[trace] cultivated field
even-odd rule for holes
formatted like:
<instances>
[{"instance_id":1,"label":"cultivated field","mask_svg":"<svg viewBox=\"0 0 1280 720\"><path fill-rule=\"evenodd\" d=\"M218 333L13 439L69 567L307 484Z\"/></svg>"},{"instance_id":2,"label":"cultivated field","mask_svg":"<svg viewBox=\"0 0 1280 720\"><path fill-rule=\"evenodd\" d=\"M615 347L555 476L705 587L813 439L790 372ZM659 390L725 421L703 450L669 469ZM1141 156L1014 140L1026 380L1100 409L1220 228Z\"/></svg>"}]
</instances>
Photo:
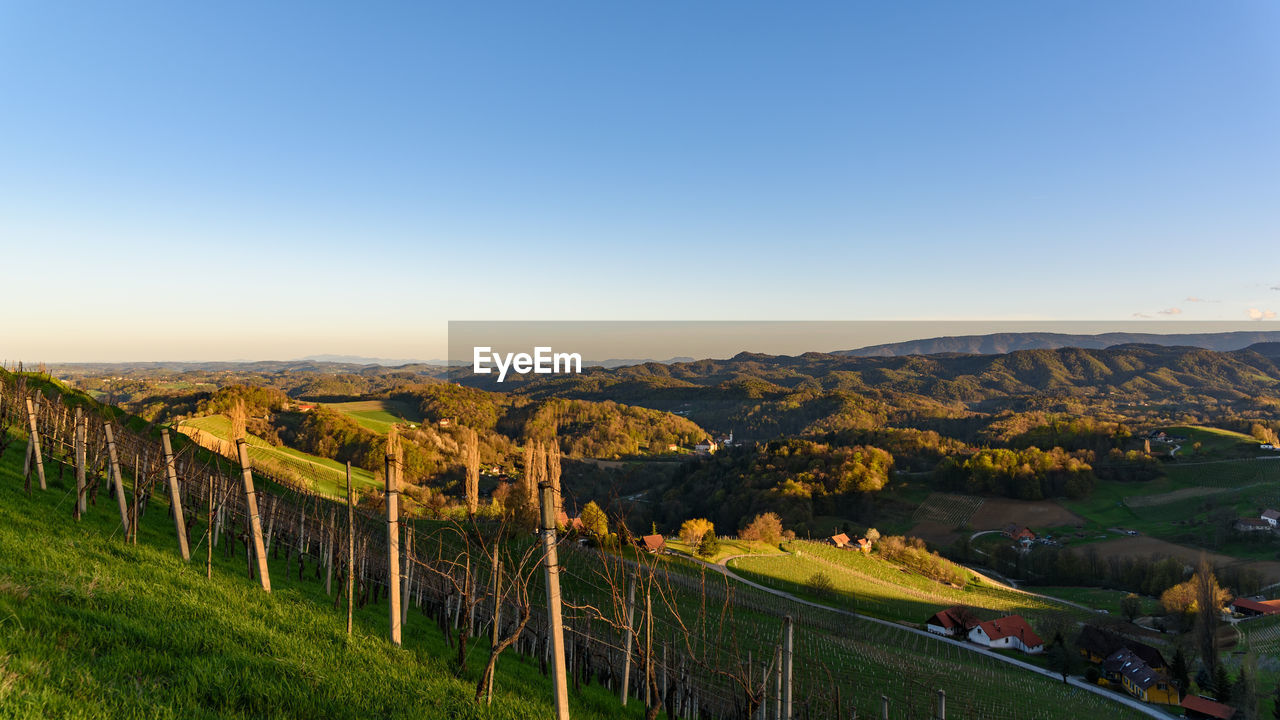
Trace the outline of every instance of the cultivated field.
<instances>
[{"instance_id":1,"label":"cultivated field","mask_svg":"<svg viewBox=\"0 0 1280 720\"><path fill-rule=\"evenodd\" d=\"M326 407L348 415L358 422L361 426L385 435L393 425L402 423L419 424L424 420L416 407L409 403L386 400L365 400L340 403L324 403Z\"/></svg>"},{"instance_id":2,"label":"cultivated field","mask_svg":"<svg viewBox=\"0 0 1280 720\"><path fill-rule=\"evenodd\" d=\"M1011 523L1036 528L1085 525L1085 519L1063 506L1053 501L1022 501L1004 498L987 498L973 515L969 523L974 530L995 530L1002 529Z\"/></svg>"}]
</instances>

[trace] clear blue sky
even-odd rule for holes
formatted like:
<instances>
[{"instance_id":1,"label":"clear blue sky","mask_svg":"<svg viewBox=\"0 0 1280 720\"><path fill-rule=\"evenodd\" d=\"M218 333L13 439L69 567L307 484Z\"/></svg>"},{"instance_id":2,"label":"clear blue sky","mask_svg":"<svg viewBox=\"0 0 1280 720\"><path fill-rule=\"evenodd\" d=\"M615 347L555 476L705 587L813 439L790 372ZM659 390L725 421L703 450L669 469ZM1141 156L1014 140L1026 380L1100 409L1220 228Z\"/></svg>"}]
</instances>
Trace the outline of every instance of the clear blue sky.
<instances>
[{"instance_id":1,"label":"clear blue sky","mask_svg":"<svg viewBox=\"0 0 1280 720\"><path fill-rule=\"evenodd\" d=\"M1280 307L1280 4L1273 2L734 2L346 3L7 2L0 5L0 254L8 309L0 319L0 357L51 360L286 358L325 352L394 357L439 357L449 319L723 319L1152 318L1244 320Z\"/></svg>"}]
</instances>

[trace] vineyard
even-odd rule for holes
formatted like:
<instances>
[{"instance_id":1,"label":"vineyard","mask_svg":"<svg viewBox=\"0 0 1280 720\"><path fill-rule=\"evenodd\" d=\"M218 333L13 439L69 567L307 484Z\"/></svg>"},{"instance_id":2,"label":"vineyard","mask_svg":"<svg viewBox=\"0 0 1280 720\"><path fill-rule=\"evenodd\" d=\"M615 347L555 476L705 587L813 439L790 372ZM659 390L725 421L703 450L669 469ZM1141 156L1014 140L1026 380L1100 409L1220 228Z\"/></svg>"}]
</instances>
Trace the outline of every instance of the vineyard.
<instances>
[{"instance_id":1,"label":"vineyard","mask_svg":"<svg viewBox=\"0 0 1280 720\"><path fill-rule=\"evenodd\" d=\"M648 625L653 680L661 677L659 695L670 717L735 718L746 714L748 686L772 708L778 700L766 678L777 674L776 654L786 616L794 622L796 717L841 717L857 706L865 716L887 696L897 715L929 708L938 689L947 692L951 718L1067 720L1082 708L1098 719L1133 717L1135 712L1104 698L963 649L953 643L799 604L731 581L715 571L679 558L606 553L565 543L560 566L568 663L575 702L598 708L601 684L617 693L621 662L628 656L620 629L606 620L619 609L620 581L630 572L652 579L654 606ZM114 520L113 494L133 495L133 513L143 546L165 547L165 568L176 563L173 519L189 518L179 544L208 549L212 583L237 587L234 594L210 593L224 613L243 608L278 633L291 625L270 609L251 610L266 595L251 592L256 567L270 567L276 600L315 605L309 625L332 623L329 636L338 636L340 597L330 595L327 576L359 578L359 616L386 619L388 583L386 514L357 508L352 531L334 524L334 507L308 485L292 486L286 478L263 478L259 492L269 561L254 562L249 548L245 496L238 474L225 461L189 444L172 457L141 424L124 419L114 442L139 471L122 473L126 484L114 494L107 478L100 410L79 397L77 407L89 410L84 424L58 396L37 398L34 414L18 410L23 393L5 386L0 418L10 420L28 415L46 444L49 486L22 496L21 449L5 455L6 506L21 502L27 528L32 521L55 522L85 469L90 480L83 528L95 534L91 543L57 544L101 567L105 557L150 558L159 550L123 551L125 503ZM471 627L474 648L482 653L489 628L499 629L488 574L471 554L489 530L457 534L447 521L405 518L406 568L420 571L404 575L403 611L413 631L405 636L405 648L426 663L443 641L452 648L463 628ZM529 587L529 624L504 666L544 665L548 646L546 596L539 573ZM37 581L44 594L69 581L77 606L90 602L103 578L78 572L64 582L49 573L29 582L19 566L7 566L0 601ZM293 659L284 671L298 688L323 688L328 679L311 675L352 661L338 648L324 661ZM269 665L283 651L252 636L254 623L218 623L235 629L242 666ZM214 698L184 697L188 708L237 704L236 680L224 678L210 685L167 668L183 687L209 686L219 694ZM129 625L130 604L113 590L109 601L97 607L97 623ZM106 665L81 693L101 705L98 687L119 683ZM202 581L185 562L181 597L197 602ZM51 646L29 636L23 646L0 650L20 659ZM264 702L284 707L275 695L220 714L235 716L260 714ZM351 695L348 686L343 703L366 708L366 716L398 716ZM360 551L350 563L331 551L344 534ZM89 439L74 441L92 452L72 461L72 421ZM24 679L38 659L11 661L1 654L5 674L20 666ZM218 567L242 569L212 575L213 544L222 537ZM815 544L806 560L837 567ZM458 570L465 565L471 591L460 596ZM122 652L114 634L95 654ZM528 546L528 534L517 533L500 542ZM510 626L518 608L502 607L503 626ZM24 609L20 622L39 625L40 617ZM201 641L198 635L187 644L201 648L228 647ZM922 578L914 578L909 595L922 595ZM421 717L455 716L454 711L418 712ZM195 611L182 607L171 614L187 618ZM167 467L170 493L160 492ZM324 700L340 695L326 688ZM135 657L131 667L149 667ZM7 546L4 558L19 556Z\"/></svg>"},{"instance_id":2,"label":"vineyard","mask_svg":"<svg viewBox=\"0 0 1280 720\"><path fill-rule=\"evenodd\" d=\"M730 563L734 571L755 582L856 612L892 621L920 624L936 611L950 606L965 605L1005 614L1018 613L1033 621L1035 617L1049 613L1083 614L1079 609L1018 591L985 583L964 568L958 568L968 580L963 587L954 587L936 582L913 572L909 569L873 555L839 549L819 543L797 541L790 545L791 555L737 558ZM831 580L830 590L815 590L810 581L819 572Z\"/></svg>"},{"instance_id":3,"label":"vineyard","mask_svg":"<svg viewBox=\"0 0 1280 720\"><path fill-rule=\"evenodd\" d=\"M254 465L307 485L317 492L337 498L345 484L345 466L338 462L285 447L275 447L259 437L248 435L248 441L250 458ZM202 446L225 457L235 457L231 441L231 421L224 415L213 415L181 421L177 429ZM379 483L371 472L362 468L352 467L352 483L358 487L378 487Z\"/></svg>"},{"instance_id":4,"label":"vineyard","mask_svg":"<svg viewBox=\"0 0 1280 720\"><path fill-rule=\"evenodd\" d=\"M913 525L931 523L950 529L965 527L983 503L983 497L945 493L931 493L915 511L912 518Z\"/></svg>"}]
</instances>

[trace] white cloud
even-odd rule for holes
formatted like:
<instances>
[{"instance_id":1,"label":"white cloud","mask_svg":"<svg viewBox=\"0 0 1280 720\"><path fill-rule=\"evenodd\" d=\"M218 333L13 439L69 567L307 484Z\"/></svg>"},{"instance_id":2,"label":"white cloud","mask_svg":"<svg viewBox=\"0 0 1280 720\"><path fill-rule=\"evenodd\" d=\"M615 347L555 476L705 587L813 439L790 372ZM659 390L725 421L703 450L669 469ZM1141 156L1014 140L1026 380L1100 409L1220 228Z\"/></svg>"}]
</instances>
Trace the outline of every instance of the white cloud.
<instances>
[{"instance_id":1,"label":"white cloud","mask_svg":"<svg viewBox=\"0 0 1280 720\"><path fill-rule=\"evenodd\" d=\"M1185 302L1198 303L1215 303L1221 301L1211 300L1195 296L1189 296L1185 298Z\"/></svg>"},{"instance_id":2,"label":"white cloud","mask_svg":"<svg viewBox=\"0 0 1280 720\"><path fill-rule=\"evenodd\" d=\"M1175 307L1173 307L1158 311L1158 314L1163 315L1171 316L1178 315L1182 314L1182 309Z\"/></svg>"},{"instance_id":3,"label":"white cloud","mask_svg":"<svg viewBox=\"0 0 1280 720\"><path fill-rule=\"evenodd\" d=\"M1276 311L1272 310L1261 310L1257 308L1249 308L1247 311L1248 317L1252 320L1274 319L1277 315Z\"/></svg>"},{"instance_id":4,"label":"white cloud","mask_svg":"<svg viewBox=\"0 0 1280 720\"><path fill-rule=\"evenodd\" d=\"M1152 317L1151 315L1138 312L1133 313L1133 317L1137 318L1141 318L1148 319Z\"/></svg>"}]
</instances>

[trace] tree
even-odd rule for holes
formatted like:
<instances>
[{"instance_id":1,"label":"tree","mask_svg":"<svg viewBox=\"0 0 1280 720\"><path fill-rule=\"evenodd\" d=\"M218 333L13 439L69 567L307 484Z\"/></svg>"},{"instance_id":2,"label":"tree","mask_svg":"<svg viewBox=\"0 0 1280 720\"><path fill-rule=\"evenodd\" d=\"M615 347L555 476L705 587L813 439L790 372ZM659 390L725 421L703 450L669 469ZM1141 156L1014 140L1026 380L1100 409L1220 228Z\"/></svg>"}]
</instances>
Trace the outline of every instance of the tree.
<instances>
[{"instance_id":1,"label":"tree","mask_svg":"<svg viewBox=\"0 0 1280 720\"><path fill-rule=\"evenodd\" d=\"M826 573L819 571L810 576L806 584L809 589L817 596L825 598L832 596L834 593L834 583Z\"/></svg>"},{"instance_id":2,"label":"tree","mask_svg":"<svg viewBox=\"0 0 1280 720\"><path fill-rule=\"evenodd\" d=\"M1064 684L1068 682L1068 678L1074 669L1077 656L1067 644L1062 633L1058 631L1048 649L1049 667L1061 675Z\"/></svg>"},{"instance_id":3,"label":"tree","mask_svg":"<svg viewBox=\"0 0 1280 720\"><path fill-rule=\"evenodd\" d=\"M1192 580L1195 584L1196 614L1196 636L1201 654L1201 660L1217 681L1216 670L1220 669L1217 653L1217 631L1222 608L1230 599L1226 591L1219 587L1211 565L1206 555L1202 554L1195 574Z\"/></svg>"},{"instance_id":4,"label":"tree","mask_svg":"<svg viewBox=\"0 0 1280 720\"><path fill-rule=\"evenodd\" d=\"M589 534L598 538L605 537L608 533L608 521L607 517L601 508L592 500L583 508L580 518L582 522L584 531Z\"/></svg>"},{"instance_id":5,"label":"tree","mask_svg":"<svg viewBox=\"0 0 1280 720\"><path fill-rule=\"evenodd\" d=\"M1171 670L1173 683L1178 690L1180 695L1186 694L1190 687L1190 680L1189 669L1186 656L1182 648L1178 647L1173 660Z\"/></svg>"},{"instance_id":6,"label":"tree","mask_svg":"<svg viewBox=\"0 0 1280 720\"><path fill-rule=\"evenodd\" d=\"M1126 597L1121 600L1121 610L1124 616L1132 623L1141 612L1141 599L1137 594L1129 593Z\"/></svg>"},{"instance_id":7,"label":"tree","mask_svg":"<svg viewBox=\"0 0 1280 720\"><path fill-rule=\"evenodd\" d=\"M866 539L871 543L874 544L879 541L881 535L879 531L875 528L869 528L865 534Z\"/></svg>"},{"instance_id":8,"label":"tree","mask_svg":"<svg viewBox=\"0 0 1280 720\"><path fill-rule=\"evenodd\" d=\"M1220 702L1225 704L1230 703L1232 696L1232 684L1227 671L1224 665L1218 664L1212 674L1213 695Z\"/></svg>"},{"instance_id":9,"label":"tree","mask_svg":"<svg viewBox=\"0 0 1280 720\"><path fill-rule=\"evenodd\" d=\"M775 545L782 539L783 529L781 520L777 513L768 512L757 515L746 528L741 531L739 535L741 539L751 541L759 541L771 545Z\"/></svg>"},{"instance_id":10,"label":"tree","mask_svg":"<svg viewBox=\"0 0 1280 720\"><path fill-rule=\"evenodd\" d=\"M700 541L703 536L709 531L714 530L714 524L710 521L704 518L695 518L687 520L682 524L679 532L679 536L686 544L693 545Z\"/></svg>"},{"instance_id":11,"label":"tree","mask_svg":"<svg viewBox=\"0 0 1280 720\"><path fill-rule=\"evenodd\" d=\"M719 541L713 529L708 529L702 537L697 547L697 554L703 557L711 557L719 552Z\"/></svg>"},{"instance_id":12,"label":"tree","mask_svg":"<svg viewBox=\"0 0 1280 720\"><path fill-rule=\"evenodd\" d=\"M468 514L473 515L478 511L478 496L480 456L478 439L475 430L469 427L463 429L463 453L466 473L465 490L465 501Z\"/></svg>"}]
</instances>

